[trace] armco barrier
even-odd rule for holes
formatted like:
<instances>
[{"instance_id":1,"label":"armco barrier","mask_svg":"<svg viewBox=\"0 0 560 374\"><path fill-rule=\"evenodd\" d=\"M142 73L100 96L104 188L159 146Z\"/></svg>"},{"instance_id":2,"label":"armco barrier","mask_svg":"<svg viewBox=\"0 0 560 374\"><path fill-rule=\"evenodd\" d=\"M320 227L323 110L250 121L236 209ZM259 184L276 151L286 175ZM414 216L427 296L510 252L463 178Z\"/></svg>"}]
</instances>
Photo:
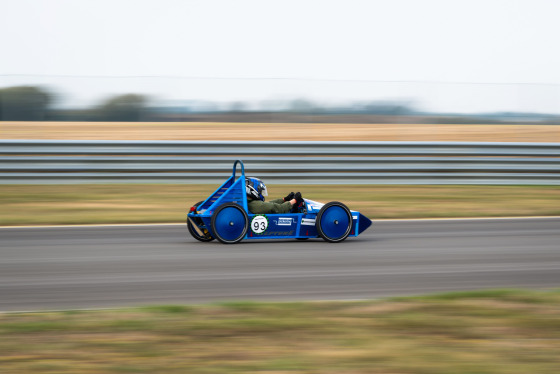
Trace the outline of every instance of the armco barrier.
<instances>
[{"instance_id":1,"label":"armco barrier","mask_svg":"<svg viewBox=\"0 0 560 374\"><path fill-rule=\"evenodd\" d=\"M560 185L560 143L493 143L471 142L292 142L268 141L264 142L232 141L86 141L0 140L0 183L8 184L25 183L35 184L48 183L218 183L231 174L232 161L243 158L248 174L261 177L270 183L309 184L531 184Z\"/></svg>"}]
</instances>

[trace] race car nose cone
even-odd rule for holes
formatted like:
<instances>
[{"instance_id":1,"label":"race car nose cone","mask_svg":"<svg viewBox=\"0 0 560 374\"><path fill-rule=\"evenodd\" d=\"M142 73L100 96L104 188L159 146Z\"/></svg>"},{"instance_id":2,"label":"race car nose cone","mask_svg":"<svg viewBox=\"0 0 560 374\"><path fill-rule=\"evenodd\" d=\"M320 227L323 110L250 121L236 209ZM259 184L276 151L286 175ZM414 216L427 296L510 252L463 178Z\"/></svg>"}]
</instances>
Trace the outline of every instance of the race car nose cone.
<instances>
[{"instance_id":1,"label":"race car nose cone","mask_svg":"<svg viewBox=\"0 0 560 374\"><path fill-rule=\"evenodd\" d=\"M360 234L364 231L371 226L372 222L369 218L364 215L360 213L359 216L358 230L358 234Z\"/></svg>"}]
</instances>

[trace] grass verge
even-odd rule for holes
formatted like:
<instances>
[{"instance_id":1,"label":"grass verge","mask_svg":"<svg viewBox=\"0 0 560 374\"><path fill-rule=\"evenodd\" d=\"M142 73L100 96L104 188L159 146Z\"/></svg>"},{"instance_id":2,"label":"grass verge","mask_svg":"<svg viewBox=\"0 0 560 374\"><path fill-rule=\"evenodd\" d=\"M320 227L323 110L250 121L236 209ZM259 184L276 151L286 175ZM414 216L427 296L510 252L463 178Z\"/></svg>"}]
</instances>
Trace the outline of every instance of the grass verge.
<instances>
[{"instance_id":1,"label":"grass verge","mask_svg":"<svg viewBox=\"0 0 560 374\"><path fill-rule=\"evenodd\" d=\"M168 373L346 373L491 374L559 373L560 362L560 291L491 290L373 301L347 302L269 303L237 302L192 306L174 305L99 311L77 311L0 314L0 368L9 373L153 373L157 372Z\"/></svg>"},{"instance_id":2,"label":"grass verge","mask_svg":"<svg viewBox=\"0 0 560 374\"><path fill-rule=\"evenodd\" d=\"M193 204L205 198L219 186L215 185L113 185L0 185L0 225L92 224L97 223L139 223L184 222L187 209ZM556 186L389 186L359 185L353 186L335 185L321 186L313 185L285 186L269 186L269 194L274 198L285 196L289 190L302 191L305 197L322 202L342 201L352 209L362 212L372 219L389 218L485 217L516 216L547 216L560 215L560 187Z\"/></svg>"}]
</instances>

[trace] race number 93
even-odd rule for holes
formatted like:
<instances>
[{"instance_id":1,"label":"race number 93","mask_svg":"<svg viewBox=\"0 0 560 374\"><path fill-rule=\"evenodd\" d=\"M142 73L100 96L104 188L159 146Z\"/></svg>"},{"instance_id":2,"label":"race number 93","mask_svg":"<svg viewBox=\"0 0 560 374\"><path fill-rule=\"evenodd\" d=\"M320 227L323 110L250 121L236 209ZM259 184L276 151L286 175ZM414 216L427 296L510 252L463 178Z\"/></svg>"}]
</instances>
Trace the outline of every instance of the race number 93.
<instances>
[{"instance_id":1,"label":"race number 93","mask_svg":"<svg viewBox=\"0 0 560 374\"><path fill-rule=\"evenodd\" d=\"M252 219L251 224L251 230L255 233L259 234L264 232L267 229L268 225L268 221L266 217L261 215L257 215Z\"/></svg>"}]
</instances>

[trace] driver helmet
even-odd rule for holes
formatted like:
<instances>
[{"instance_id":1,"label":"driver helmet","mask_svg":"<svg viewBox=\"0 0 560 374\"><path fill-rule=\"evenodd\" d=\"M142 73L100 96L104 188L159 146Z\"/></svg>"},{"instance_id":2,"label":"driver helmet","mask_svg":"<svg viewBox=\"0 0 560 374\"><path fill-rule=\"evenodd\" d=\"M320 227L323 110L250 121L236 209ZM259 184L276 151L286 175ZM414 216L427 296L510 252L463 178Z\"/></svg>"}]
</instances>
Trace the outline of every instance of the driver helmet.
<instances>
[{"instance_id":1,"label":"driver helmet","mask_svg":"<svg viewBox=\"0 0 560 374\"><path fill-rule=\"evenodd\" d=\"M264 201L266 196L268 196L267 189L265 183L261 180L257 178L251 177L246 177L246 192L249 198Z\"/></svg>"}]
</instances>

